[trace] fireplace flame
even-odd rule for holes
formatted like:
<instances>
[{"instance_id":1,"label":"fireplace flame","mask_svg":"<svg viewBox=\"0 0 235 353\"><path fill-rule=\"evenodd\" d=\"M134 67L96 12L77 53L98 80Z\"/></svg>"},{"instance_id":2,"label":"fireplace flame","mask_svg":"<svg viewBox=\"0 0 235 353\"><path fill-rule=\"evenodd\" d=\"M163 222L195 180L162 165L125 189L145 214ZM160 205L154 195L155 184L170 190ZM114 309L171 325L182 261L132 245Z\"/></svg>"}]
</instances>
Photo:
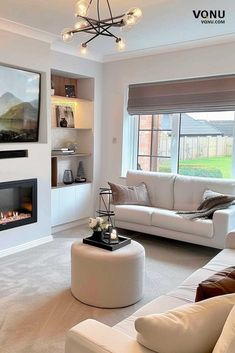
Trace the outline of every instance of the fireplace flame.
<instances>
[{"instance_id":1,"label":"fireplace flame","mask_svg":"<svg viewBox=\"0 0 235 353\"><path fill-rule=\"evenodd\" d=\"M1 210L0 215L0 224L5 224L11 222L12 222L24 219L29 218L31 217L31 213L20 213L17 211L10 211L2 212Z\"/></svg>"}]
</instances>

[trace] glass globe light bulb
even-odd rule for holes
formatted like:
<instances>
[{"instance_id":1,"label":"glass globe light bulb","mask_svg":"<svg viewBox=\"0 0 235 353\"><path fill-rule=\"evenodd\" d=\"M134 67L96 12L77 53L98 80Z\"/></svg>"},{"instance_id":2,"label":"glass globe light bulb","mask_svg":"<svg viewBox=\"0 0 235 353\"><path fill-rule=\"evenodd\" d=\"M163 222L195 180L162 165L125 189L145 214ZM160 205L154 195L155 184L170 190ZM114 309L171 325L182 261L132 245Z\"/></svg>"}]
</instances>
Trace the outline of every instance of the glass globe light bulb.
<instances>
[{"instance_id":1,"label":"glass globe light bulb","mask_svg":"<svg viewBox=\"0 0 235 353\"><path fill-rule=\"evenodd\" d=\"M137 8L132 8L128 10L123 19L125 27L126 26L132 26L139 22L142 17L142 13L141 9Z\"/></svg>"},{"instance_id":2,"label":"glass globe light bulb","mask_svg":"<svg viewBox=\"0 0 235 353\"><path fill-rule=\"evenodd\" d=\"M77 30L83 29L88 26L88 22L87 21L83 19L80 19L75 23L74 28Z\"/></svg>"},{"instance_id":3,"label":"glass globe light bulb","mask_svg":"<svg viewBox=\"0 0 235 353\"><path fill-rule=\"evenodd\" d=\"M82 55L86 55L88 50L87 47L87 46L85 43L81 44L80 51L80 52Z\"/></svg>"},{"instance_id":4,"label":"glass globe light bulb","mask_svg":"<svg viewBox=\"0 0 235 353\"><path fill-rule=\"evenodd\" d=\"M88 10L89 4L89 0L78 0L75 6L75 15L76 17L81 16L86 16Z\"/></svg>"},{"instance_id":5,"label":"glass globe light bulb","mask_svg":"<svg viewBox=\"0 0 235 353\"><path fill-rule=\"evenodd\" d=\"M61 34L62 36L63 41L66 42L71 42L73 39L73 33L71 31L73 30L69 28L65 28L62 32Z\"/></svg>"},{"instance_id":6,"label":"glass globe light bulb","mask_svg":"<svg viewBox=\"0 0 235 353\"><path fill-rule=\"evenodd\" d=\"M120 38L119 37L116 41L118 50L120 51L124 50L126 45L125 46L125 42Z\"/></svg>"},{"instance_id":7,"label":"glass globe light bulb","mask_svg":"<svg viewBox=\"0 0 235 353\"><path fill-rule=\"evenodd\" d=\"M133 12L133 16L136 18L141 19L143 15L142 10L139 8L135 8L128 10Z\"/></svg>"}]
</instances>

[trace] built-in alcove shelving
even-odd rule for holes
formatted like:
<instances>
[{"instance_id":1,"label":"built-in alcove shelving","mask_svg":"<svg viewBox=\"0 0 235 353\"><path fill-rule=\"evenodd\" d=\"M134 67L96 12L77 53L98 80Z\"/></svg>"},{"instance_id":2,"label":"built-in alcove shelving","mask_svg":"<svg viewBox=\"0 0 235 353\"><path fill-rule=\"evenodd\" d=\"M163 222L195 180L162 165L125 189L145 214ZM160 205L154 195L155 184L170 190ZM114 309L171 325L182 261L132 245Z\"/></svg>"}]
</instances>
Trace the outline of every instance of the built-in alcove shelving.
<instances>
[{"instance_id":1,"label":"built-in alcove shelving","mask_svg":"<svg viewBox=\"0 0 235 353\"><path fill-rule=\"evenodd\" d=\"M89 216L90 203L93 177L93 130L94 108L93 102L94 98L94 79L52 70L51 80L52 80L53 95L51 97L51 150L68 147L72 145L76 147L75 153L63 155L59 154L58 155L52 154L51 159L52 203L52 226L69 222ZM63 174L66 169L72 170L74 177L77 175L77 169L80 161L82 161L85 172L86 179L86 183L75 183L68 185L63 184ZM58 121L58 114L56 117L56 108L58 111L58 106L70 107L72 109L74 121L74 127L60 127ZM72 85L74 88L74 97L66 97L65 85Z\"/></svg>"}]
</instances>

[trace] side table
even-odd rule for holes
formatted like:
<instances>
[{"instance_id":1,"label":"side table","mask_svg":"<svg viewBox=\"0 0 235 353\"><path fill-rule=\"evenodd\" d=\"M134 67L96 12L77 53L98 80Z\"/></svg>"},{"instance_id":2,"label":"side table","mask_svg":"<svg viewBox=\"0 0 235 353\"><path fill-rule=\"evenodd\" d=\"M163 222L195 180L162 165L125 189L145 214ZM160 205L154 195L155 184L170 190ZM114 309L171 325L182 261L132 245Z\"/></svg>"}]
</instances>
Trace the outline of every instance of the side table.
<instances>
[{"instance_id":1,"label":"side table","mask_svg":"<svg viewBox=\"0 0 235 353\"><path fill-rule=\"evenodd\" d=\"M143 246L137 242L132 240L130 244L113 252L108 251L100 248L88 245L78 241L72 244L71 253L71 291L75 298L86 304L103 308L113 308L124 307L135 303L141 299L143 295L145 260L145 251Z\"/></svg>"}]
</instances>

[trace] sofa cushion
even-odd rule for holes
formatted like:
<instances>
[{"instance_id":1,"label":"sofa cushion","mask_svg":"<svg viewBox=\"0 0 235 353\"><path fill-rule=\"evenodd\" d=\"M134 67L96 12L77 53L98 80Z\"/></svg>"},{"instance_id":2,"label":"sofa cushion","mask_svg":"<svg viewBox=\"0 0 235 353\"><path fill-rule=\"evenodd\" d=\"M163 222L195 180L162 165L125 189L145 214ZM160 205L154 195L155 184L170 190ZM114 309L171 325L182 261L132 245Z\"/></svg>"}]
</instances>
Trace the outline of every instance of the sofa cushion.
<instances>
[{"instance_id":1,"label":"sofa cushion","mask_svg":"<svg viewBox=\"0 0 235 353\"><path fill-rule=\"evenodd\" d=\"M140 223L144 225L151 225L151 216L154 210L154 208L145 206L133 205L116 205L114 210L115 214L115 220L118 221L128 222L135 223Z\"/></svg>"},{"instance_id":2,"label":"sofa cushion","mask_svg":"<svg viewBox=\"0 0 235 353\"><path fill-rule=\"evenodd\" d=\"M127 176L127 185L137 185L143 182L146 184L148 191L150 199L151 205L157 207L168 209L173 209L173 191L175 176L174 174L166 173L147 172L139 171L128 171Z\"/></svg>"},{"instance_id":3,"label":"sofa cushion","mask_svg":"<svg viewBox=\"0 0 235 353\"><path fill-rule=\"evenodd\" d=\"M202 201L203 195L206 189L210 189L216 192L224 194L228 194L235 195L235 181L231 179L231 180L220 179L212 178L205 178L193 177L177 175L175 179L174 188L174 204L173 208L176 210L196 210Z\"/></svg>"},{"instance_id":4,"label":"sofa cushion","mask_svg":"<svg viewBox=\"0 0 235 353\"><path fill-rule=\"evenodd\" d=\"M234 266L235 262L235 250L233 249L225 249L220 252L206 264L203 268L217 272L221 271L226 268L229 267Z\"/></svg>"},{"instance_id":5,"label":"sofa cushion","mask_svg":"<svg viewBox=\"0 0 235 353\"><path fill-rule=\"evenodd\" d=\"M155 313L164 313L164 312L186 304L187 302L182 299L172 297L168 295L164 295L154 299L154 300L148 303L143 306L132 315L129 317L123 320L114 326L114 328L132 337L136 337L137 331L136 333L135 326L135 320L139 317L145 315L149 315Z\"/></svg>"},{"instance_id":6,"label":"sofa cushion","mask_svg":"<svg viewBox=\"0 0 235 353\"><path fill-rule=\"evenodd\" d=\"M147 188L145 183L143 182L136 186L126 186L109 182L110 187L112 192L112 200L114 205L123 205L127 204L130 205L134 205L151 206Z\"/></svg>"},{"instance_id":7,"label":"sofa cushion","mask_svg":"<svg viewBox=\"0 0 235 353\"><path fill-rule=\"evenodd\" d=\"M225 269L212 275L212 276L199 283L197 288L195 302L199 301L212 297L231 293L235 293L235 268L234 266Z\"/></svg>"},{"instance_id":8,"label":"sofa cushion","mask_svg":"<svg viewBox=\"0 0 235 353\"><path fill-rule=\"evenodd\" d=\"M216 272L214 271L203 268L200 268L194 272L184 281L176 288L172 290L169 294L170 295L175 298L179 298L184 300L187 302L194 302L195 300L195 294L198 284L199 283L204 280L211 276Z\"/></svg>"},{"instance_id":9,"label":"sofa cushion","mask_svg":"<svg viewBox=\"0 0 235 353\"><path fill-rule=\"evenodd\" d=\"M191 304L187 304L183 306L169 311L163 314L157 314L149 315L138 318L135 322L135 326L138 333L137 338L138 342L142 344L146 347L158 353L204 353L212 351L222 331L225 322L235 302L235 294L230 294L213 298L200 302Z\"/></svg>"},{"instance_id":10,"label":"sofa cushion","mask_svg":"<svg viewBox=\"0 0 235 353\"><path fill-rule=\"evenodd\" d=\"M212 353L234 353L235 351L235 307L234 305L228 316L224 326L221 334L216 344Z\"/></svg>"},{"instance_id":11,"label":"sofa cushion","mask_svg":"<svg viewBox=\"0 0 235 353\"><path fill-rule=\"evenodd\" d=\"M152 215L152 225L158 227L181 232L186 233L193 234L209 238L213 237L213 225L212 220L205 219L189 220L175 213L176 212L171 210L167 210L156 208Z\"/></svg>"}]
</instances>

